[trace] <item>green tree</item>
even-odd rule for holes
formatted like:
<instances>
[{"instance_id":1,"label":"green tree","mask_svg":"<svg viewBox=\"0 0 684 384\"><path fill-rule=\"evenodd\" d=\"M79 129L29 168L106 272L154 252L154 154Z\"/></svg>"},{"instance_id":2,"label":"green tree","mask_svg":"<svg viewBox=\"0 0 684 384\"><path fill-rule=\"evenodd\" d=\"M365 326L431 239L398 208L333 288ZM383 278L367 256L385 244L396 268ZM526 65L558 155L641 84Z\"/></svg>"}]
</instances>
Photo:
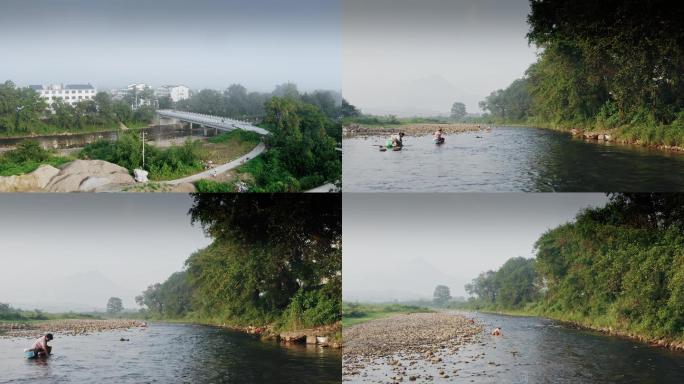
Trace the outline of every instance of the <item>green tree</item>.
<instances>
[{"instance_id":1,"label":"green tree","mask_svg":"<svg viewBox=\"0 0 684 384\"><path fill-rule=\"evenodd\" d=\"M451 110L451 115L450 113L451 119L452 119L456 121L463 121L467 114L466 111L466 107L464 103L458 102L456 102L452 105Z\"/></svg>"},{"instance_id":2,"label":"green tree","mask_svg":"<svg viewBox=\"0 0 684 384\"><path fill-rule=\"evenodd\" d=\"M108 300L106 308L107 312L108 313L114 315L122 312L124 308L123 307L122 301L120 298L116 297L110 297Z\"/></svg>"},{"instance_id":3,"label":"green tree","mask_svg":"<svg viewBox=\"0 0 684 384\"><path fill-rule=\"evenodd\" d=\"M433 303L438 306L446 306L451 299L450 291L449 287L442 285L436 285L433 295Z\"/></svg>"},{"instance_id":4,"label":"green tree","mask_svg":"<svg viewBox=\"0 0 684 384\"><path fill-rule=\"evenodd\" d=\"M164 307L161 295L161 283L156 283L149 286L142 294L135 297L136 303L140 306L144 306L148 308L148 310L160 315L163 313Z\"/></svg>"},{"instance_id":5,"label":"green tree","mask_svg":"<svg viewBox=\"0 0 684 384\"><path fill-rule=\"evenodd\" d=\"M349 103L344 99L342 100L341 111L341 116L344 117L356 117L361 116L361 112L353 105Z\"/></svg>"},{"instance_id":6,"label":"green tree","mask_svg":"<svg viewBox=\"0 0 684 384\"><path fill-rule=\"evenodd\" d=\"M295 100L299 100L300 94L295 83L285 83L283 84L277 85L272 93L272 95L276 97L290 99Z\"/></svg>"},{"instance_id":7,"label":"green tree","mask_svg":"<svg viewBox=\"0 0 684 384\"><path fill-rule=\"evenodd\" d=\"M285 310L294 295L300 290L309 291L325 288L336 293L339 302L341 295L341 213L339 204L324 195L307 197L284 195L256 195L196 194L191 212L193 223L199 223L215 240L211 246L192 255L186 263L189 279L196 292L198 307L210 313L226 313L235 318L267 318Z\"/></svg>"}]
</instances>

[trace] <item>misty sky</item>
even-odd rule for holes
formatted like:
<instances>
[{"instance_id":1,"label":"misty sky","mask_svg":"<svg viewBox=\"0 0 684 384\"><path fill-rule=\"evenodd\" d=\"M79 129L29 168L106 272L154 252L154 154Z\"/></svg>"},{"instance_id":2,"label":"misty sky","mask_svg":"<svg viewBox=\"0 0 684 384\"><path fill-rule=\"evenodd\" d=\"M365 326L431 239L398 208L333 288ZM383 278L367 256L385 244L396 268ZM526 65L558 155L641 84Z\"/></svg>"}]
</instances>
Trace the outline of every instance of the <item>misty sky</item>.
<instances>
[{"instance_id":1,"label":"misty sky","mask_svg":"<svg viewBox=\"0 0 684 384\"><path fill-rule=\"evenodd\" d=\"M536 194L532 193L446 194L354 194L343 195L343 295L345 300L380 301L431 298L435 285L442 284L449 286L453 296L466 296L464 286L483 271L497 269L509 258L520 256L533 257L533 243L547 230L571 220L582 207L605 205L607 198L602 194Z\"/></svg>"},{"instance_id":2,"label":"misty sky","mask_svg":"<svg viewBox=\"0 0 684 384\"><path fill-rule=\"evenodd\" d=\"M171 274L182 269L189 254L211 243L199 226L191 226L188 211L192 204L191 196L183 194L7 194L0 197L0 301L25 305L34 304L40 308L64 308L82 310L91 307L104 308L109 295L123 298L125 308L135 308L134 297L150 284L163 281Z\"/></svg>"},{"instance_id":3,"label":"misty sky","mask_svg":"<svg viewBox=\"0 0 684 384\"><path fill-rule=\"evenodd\" d=\"M241 83L250 90L271 91L274 85L290 81L298 84L300 90L325 89L340 90L340 11L339 0L299 0L295 2L274 0L110 0L104 1L82 0L3 0L0 10L0 45L3 49L0 64L0 81L12 80L19 85L50 83L92 83L100 89L125 86L136 81L156 85L179 83L195 88L224 88L233 83Z\"/></svg>"},{"instance_id":4,"label":"misty sky","mask_svg":"<svg viewBox=\"0 0 684 384\"><path fill-rule=\"evenodd\" d=\"M344 98L365 112L378 114L417 115L448 114L452 103L456 101L464 102L469 112L479 112L478 102L495 90L507 87L514 79L522 77L528 66L536 60L536 49L529 46L525 36L528 31L526 20L529 9L528 0L344 0L342 6L342 85Z\"/></svg>"}]
</instances>

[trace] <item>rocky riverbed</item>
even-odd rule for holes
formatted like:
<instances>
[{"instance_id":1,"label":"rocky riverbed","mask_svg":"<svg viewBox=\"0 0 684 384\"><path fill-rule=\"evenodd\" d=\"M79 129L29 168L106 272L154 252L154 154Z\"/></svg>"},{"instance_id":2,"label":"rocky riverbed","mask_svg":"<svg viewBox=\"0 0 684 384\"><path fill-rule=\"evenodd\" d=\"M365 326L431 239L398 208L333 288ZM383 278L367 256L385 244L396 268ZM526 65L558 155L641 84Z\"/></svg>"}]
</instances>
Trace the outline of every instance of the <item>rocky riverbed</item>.
<instances>
[{"instance_id":1,"label":"rocky riverbed","mask_svg":"<svg viewBox=\"0 0 684 384\"><path fill-rule=\"evenodd\" d=\"M437 129L441 128L445 134L451 134L491 129L487 126L478 124L436 123L423 123L421 124L413 124L387 125L383 126L371 125L351 124L343 127L343 134L346 136L352 135L369 136L385 136L401 132L405 133L408 136L422 136L428 134L433 134Z\"/></svg>"},{"instance_id":2,"label":"rocky riverbed","mask_svg":"<svg viewBox=\"0 0 684 384\"><path fill-rule=\"evenodd\" d=\"M85 335L97 332L142 327L146 326L144 322L138 320L116 319L99 320L93 319L61 319L27 323L21 322L6 322L0 323L0 338L15 337L37 338L47 333L52 333L56 336Z\"/></svg>"},{"instance_id":3,"label":"rocky riverbed","mask_svg":"<svg viewBox=\"0 0 684 384\"><path fill-rule=\"evenodd\" d=\"M432 381L436 378L448 379L458 374L457 369L450 368L445 361L446 356L455 356L461 348L479 342L483 329L482 325L468 317L454 313L440 312L399 315L356 325L343 330L343 380L364 381L368 370L387 370L385 382L420 381ZM483 356L472 356L473 359L479 359Z\"/></svg>"}]
</instances>

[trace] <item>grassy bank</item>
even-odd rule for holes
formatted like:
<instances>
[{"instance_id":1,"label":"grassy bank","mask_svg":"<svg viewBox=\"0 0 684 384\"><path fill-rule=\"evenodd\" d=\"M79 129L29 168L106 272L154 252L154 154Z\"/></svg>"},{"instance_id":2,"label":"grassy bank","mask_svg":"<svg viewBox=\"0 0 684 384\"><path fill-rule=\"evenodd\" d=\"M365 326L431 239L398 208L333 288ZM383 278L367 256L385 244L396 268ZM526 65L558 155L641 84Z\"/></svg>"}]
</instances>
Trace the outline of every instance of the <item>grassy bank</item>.
<instances>
[{"instance_id":1,"label":"grassy bank","mask_svg":"<svg viewBox=\"0 0 684 384\"><path fill-rule=\"evenodd\" d=\"M59 156L53 151L44 150L37 142L26 141L19 144L16 149L0 154L0 176L18 175L32 172L43 164L48 164L54 166L58 166L73 160L73 158L69 157Z\"/></svg>"},{"instance_id":2,"label":"grassy bank","mask_svg":"<svg viewBox=\"0 0 684 384\"><path fill-rule=\"evenodd\" d=\"M367 304L349 303L345 302L343 304L342 327L348 327L357 324L363 323L371 320L383 318L398 314L425 313L435 312L431 309L419 306L396 304Z\"/></svg>"}]
</instances>

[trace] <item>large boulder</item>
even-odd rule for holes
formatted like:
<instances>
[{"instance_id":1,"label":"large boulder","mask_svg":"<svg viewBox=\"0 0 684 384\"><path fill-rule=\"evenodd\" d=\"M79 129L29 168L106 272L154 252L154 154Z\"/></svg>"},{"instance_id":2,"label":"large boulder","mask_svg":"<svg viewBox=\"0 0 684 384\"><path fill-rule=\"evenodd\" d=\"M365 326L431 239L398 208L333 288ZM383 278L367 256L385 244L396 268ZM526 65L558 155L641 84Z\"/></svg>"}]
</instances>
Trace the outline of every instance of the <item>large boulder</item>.
<instances>
[{"instance_id":1,"label":"large boulder","mask_svg":"<svg viewBox=\"0 0 684 384\"><path fill-rule=\"evenodd\" d=\"M50 192L91 192L97 189L101 190L106 186L129 184L134 183L134 179L129 173L127 169L115 164L100 160L76 160L65 165L60 171L47 185L44 189Z\"/></svg>"},{"instance_id":2,"label":"large boulder","mask_svg":"<svg viewBox=\"0 0 684 384\"><path fill-rule=\"evenodd\" d=\"M31 192L42 191L54 176L56 176L60 171L56 168L50 165L42 165L38 168L29 174L0 177L0 192Z\"/></svg>"}]
</instances>

